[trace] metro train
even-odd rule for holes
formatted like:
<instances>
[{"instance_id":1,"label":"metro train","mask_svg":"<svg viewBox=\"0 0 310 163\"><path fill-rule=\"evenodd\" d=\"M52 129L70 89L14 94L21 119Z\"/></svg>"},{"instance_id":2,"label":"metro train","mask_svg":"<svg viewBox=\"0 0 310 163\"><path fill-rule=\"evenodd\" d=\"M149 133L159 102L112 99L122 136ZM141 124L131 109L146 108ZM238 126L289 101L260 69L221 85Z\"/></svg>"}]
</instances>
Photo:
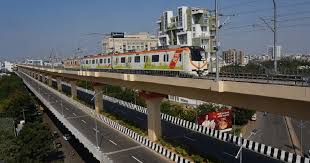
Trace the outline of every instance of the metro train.
<instances>
[{"instance_id":1,"label":"metro train","mask_svg":"<svg viewBox=\"0 0 310 163\"><path fill-rule=\"evenodd\" d=\"M75 59L68 59L64 61L64 67L66 68L87 69L91 70L104 69L109 69L126 71L127 70L131 72L136 70L141 71L141 70L168 71L181 72L187 74L197 75L201 76L203 75L207 75L208 69L207 54L203 48L200 47L190 46L187 47L173 48L167 49L163 49L147 51L139 52L130 52L119 54L103 54L91 55L85 56L78 61L75 57Z\"/></svg>"}]
</instances>

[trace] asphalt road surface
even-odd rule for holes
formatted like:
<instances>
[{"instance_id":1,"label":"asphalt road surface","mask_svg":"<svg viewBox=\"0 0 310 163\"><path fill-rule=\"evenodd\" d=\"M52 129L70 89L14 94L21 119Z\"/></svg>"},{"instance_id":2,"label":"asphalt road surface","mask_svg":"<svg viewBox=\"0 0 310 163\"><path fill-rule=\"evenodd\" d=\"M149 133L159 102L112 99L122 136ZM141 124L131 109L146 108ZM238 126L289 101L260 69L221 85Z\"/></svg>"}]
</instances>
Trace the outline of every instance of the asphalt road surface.
<instances>
[{"instance_id":1,"label":"asphalt road surface","mask_svg":"<svg viewBox=\"0 0 310 163\"><path fill-rule=\"evenodd\" d=\"M34 82L33 80L21 73L21 74L28 83L42 95L46 98L59 113L63 114L65 118L87 138L95 145L99 146L102 152L107 153L108 157L117 163L124 163L122 162L131 163L141 163L145 162L152 163L158 163L169 162L171 161L162 156L152 151L131 139L117 131L105 125L98 121L96 121L91 117L73 105L61 99L56 95L45 88ZM97 123L98 133L98 143L96 140L96 125Z\"/></svg>"},{"instance_id":2,"label":"asphalt road surface","mask_svg":"<svg viewBox=\"0 0 310 163\"><path fill-rule=\"evenodd\" d=\"M268 113L264 116L262 112L257 112L257 119L254 123L255 128L259 131L253 138L254 141L262 143L287 151L294 153L294 152L291 139L288 132L284 117L280 115L276 115L274 114Z\"/></svg>"}]
</instances>

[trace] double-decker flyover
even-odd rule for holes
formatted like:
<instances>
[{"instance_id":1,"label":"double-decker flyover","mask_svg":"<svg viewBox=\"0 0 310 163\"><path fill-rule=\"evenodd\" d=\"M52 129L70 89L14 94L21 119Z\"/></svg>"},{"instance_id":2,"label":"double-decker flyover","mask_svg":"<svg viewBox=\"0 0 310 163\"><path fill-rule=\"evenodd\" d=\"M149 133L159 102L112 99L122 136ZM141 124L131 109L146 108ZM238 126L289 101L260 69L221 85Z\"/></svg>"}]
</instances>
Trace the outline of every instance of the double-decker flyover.
<instances>
[{"instance_id":1,"label":"double-decker flyover","mask_svg":"<svg viewBox=\"0 0 310 163\"><path fill-rule=\"evenodd\" d=\"M122 86L127 88L141 90L168 95L172 95L202 100L204 101L229 105L237 107L279 114L297 118L298 119L310 119L309 113L310 99L310 87L283 85L263 83L250 83L246 82L224 81L205 80L199 79L156 76L136 74L126 74L103 72L97 72L82 70L64 70L38 67L27 65L18 65L19 68L24 68L35 72L42 73L54 76L59 76L75 80L84 80L97 83Z\"/></svg>"}]
</instances>

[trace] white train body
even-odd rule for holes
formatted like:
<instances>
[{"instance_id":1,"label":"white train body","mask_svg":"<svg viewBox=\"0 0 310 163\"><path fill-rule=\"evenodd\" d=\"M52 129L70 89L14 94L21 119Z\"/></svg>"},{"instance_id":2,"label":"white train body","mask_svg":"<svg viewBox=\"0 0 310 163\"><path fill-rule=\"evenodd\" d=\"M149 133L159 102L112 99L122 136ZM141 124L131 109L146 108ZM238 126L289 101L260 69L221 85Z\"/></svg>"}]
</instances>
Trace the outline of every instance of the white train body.
<instances>
[{"instance_id":1,"label":"white train body","mask_svg":"<svg viewBox=\"0 0 310 163\"><path fill-rule=\"evenodd\" d=\"M110 69L133 70L146 70L169 71L180 71L185 73L194 74L202 74L208 72L208 66L206 58L207 57L205 52L202 48L198 47L183 47L181 48L168 49L160 50L156 50L140 52L130 52L122 54L113 54L105 55L101 54L88 56L86 56L80 60L80 65L82 69Z\"/></svg>"}]
</instances>

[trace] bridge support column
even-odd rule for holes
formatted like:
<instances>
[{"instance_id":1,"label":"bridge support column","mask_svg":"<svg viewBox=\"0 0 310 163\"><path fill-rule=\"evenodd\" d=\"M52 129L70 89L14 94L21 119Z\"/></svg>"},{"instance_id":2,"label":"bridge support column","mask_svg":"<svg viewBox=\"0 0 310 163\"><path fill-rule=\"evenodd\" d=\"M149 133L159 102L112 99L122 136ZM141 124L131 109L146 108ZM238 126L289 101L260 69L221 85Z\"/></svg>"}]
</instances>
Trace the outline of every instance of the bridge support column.
<instances>
[{"instance_id":1,"label":"bridge support column","mask_svg":"<svg viewBox=\"0 0 310 163\"><path fill-rule=\"evenodd\" d=\"M57 90L60 92L62 92L62 85L61 78L59 77L56 78L57 82Z\"/></svg>"},{"instance_id":2,"label":"bridge support column","mask_svg":"<svg viewBox=\"0 0 310 163\"><path fill-rule=\"evenodd\" d=\"M47 85L51 87L52 87L52 78L53 77L49 76L47 78Z\"/></svg>"},{"instance_id":3,"label":"bridge support column","mask_svg":"<svg viewBox=\"0 0 310 163\"><path fill-rule=\"evenodd\" d=\"M103 111L103 101L102 96L103 96L102 92L103 86L101 85L94 85L95 95L94 94L95 98L94 96L95 104L95 110L97 113L101 113L99 112Z\"/></svg>"},{"instance_id":4,"label":"bridge support column","mask_svg":"<svg viewBox=\"0 0 310 163\"><path fill-rule=\"evenodd\" d=\"M147 121L148 119L148 137L151 141L155 141L159 139L161 136L161 124L160 109L160 105L162 100L165 96L165 95L143 91L139 94L145 98L148 110Z\"/></svg>"},{"instance_id":5,"label":"bridge support column","mask_svg":"<svg viewBox=\"0 0 310 163\"><path fill-rule=\"evenodd\" d=\"M71 97L73 98L77 98L77 90L76 81L70 81L71 87Z\"/></svg>"}]
</instances>

